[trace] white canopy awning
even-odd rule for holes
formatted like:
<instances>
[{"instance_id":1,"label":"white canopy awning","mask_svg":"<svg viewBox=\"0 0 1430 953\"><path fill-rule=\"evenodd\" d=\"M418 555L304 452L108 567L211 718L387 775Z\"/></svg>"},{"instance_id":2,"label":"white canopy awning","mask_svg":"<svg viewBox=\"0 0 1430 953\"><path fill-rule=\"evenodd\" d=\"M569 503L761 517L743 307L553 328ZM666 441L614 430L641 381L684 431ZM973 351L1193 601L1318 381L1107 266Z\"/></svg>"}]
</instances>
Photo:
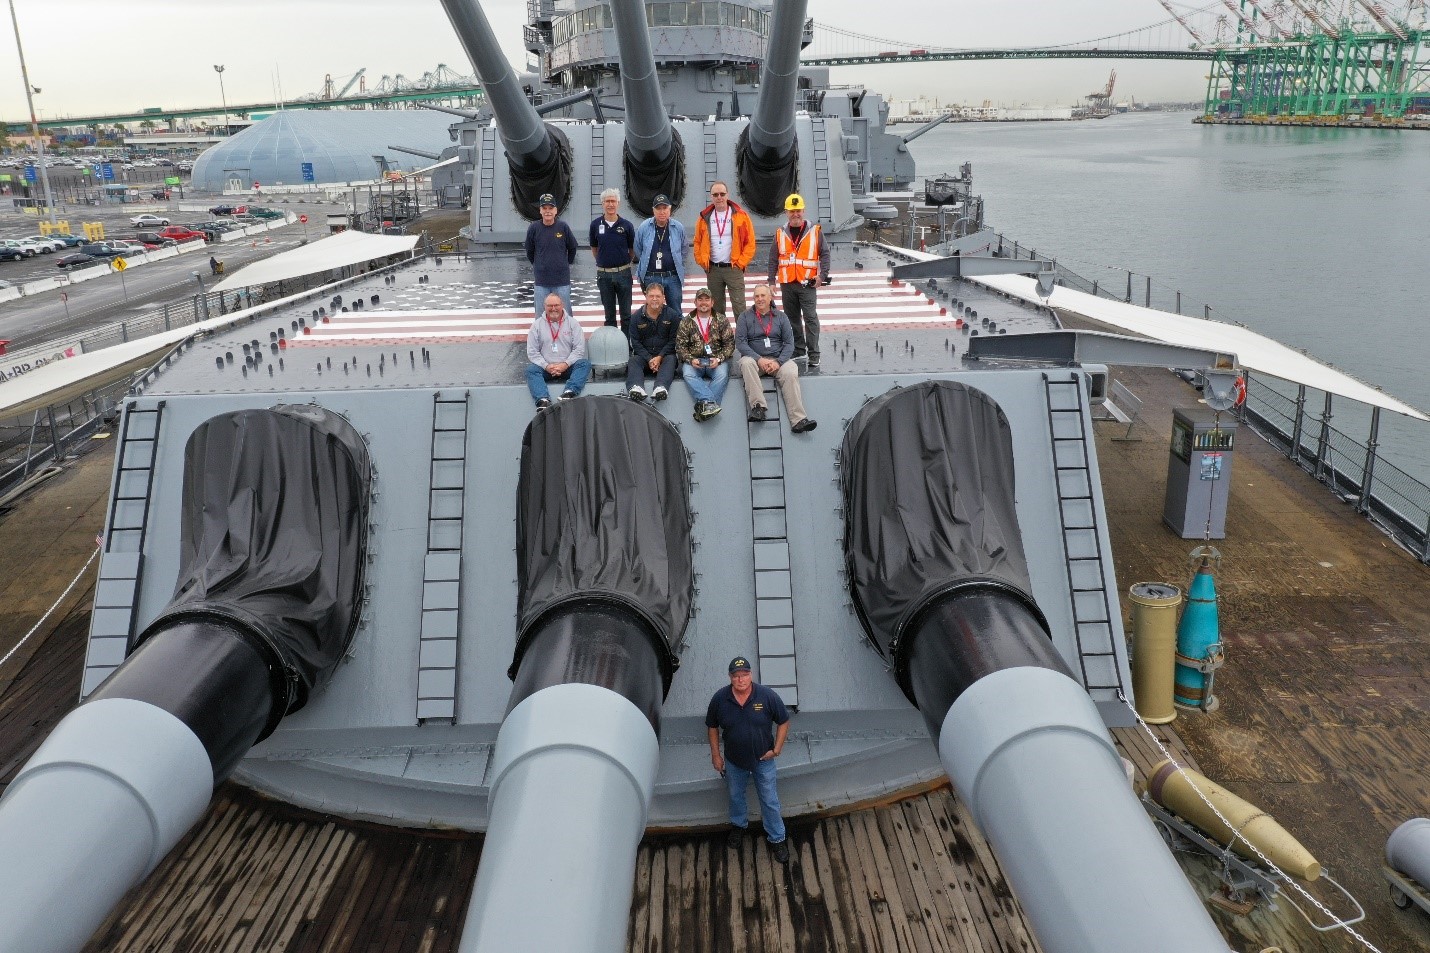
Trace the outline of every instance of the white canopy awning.
<instances>
[{"instance_id":1,"label":"white canopy awning","mask_svg":"<svg viewBox=\"0 0 1430 953\"><path fill-rule=\"evenodd\" d=\"M1165 343L1233 353L1244 368L1422 420L1430 420L1425 413L1361 381L1267 337L1240 326L1171 313L1108 299L1059 285L1046 303L1055 309L1091 319ZM1034 278L1016 275L986 277L974 279L992 288L1029 301L1041 302Z\"/></svg>"},{"instance_id":2,"label":"white canopy awning","mask_svg":"<svg viewBox=\"0 0 1430 953\"><path fill-rule=\"evenodd\" d=\"M251 264L220 281L213 289L220 291L266 284L306 276L399 254L410 253L419 236L398 236L376 235L349 230Z\"/></svg>"}]
</instances>

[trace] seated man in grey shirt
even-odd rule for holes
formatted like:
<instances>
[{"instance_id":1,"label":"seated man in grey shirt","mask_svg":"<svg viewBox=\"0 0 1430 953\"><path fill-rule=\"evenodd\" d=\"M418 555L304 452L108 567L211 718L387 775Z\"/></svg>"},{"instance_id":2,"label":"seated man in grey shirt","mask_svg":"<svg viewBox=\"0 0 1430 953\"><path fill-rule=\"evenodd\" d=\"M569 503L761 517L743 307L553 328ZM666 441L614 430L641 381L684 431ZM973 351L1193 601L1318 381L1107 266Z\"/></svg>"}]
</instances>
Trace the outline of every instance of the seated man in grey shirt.
<instances>
[{"instance_id":1,"label":"seated man in grey shirt","mask_svg":"<svg viewBox=\"0 0 1430 953\"><path fill-rule=\"evenodd\" d=\"M551 406L550 382L567 382L560 399L567 400L579 396L589 378L591 366L587 357L583 330L573 317L568 314L559 295L553 291L545 297L544 314L535 319L528 333L527 346L528 363L525 374L530 393L537 409L542 410Z\"/></svg>"},{"instance_id":2,"label":"seated man in grey shirt","mask_svg":"<svg viewBox=\"0 0 1430 953\"><path fill-rule=\"evenodd\" d=\"M753 294L754 305L739 317L735 332L735 346L744 383L749 421L765 420L768 412L760 380L761 375L774 377L789 415L792 433L804 433L815 429L817 422L806 414L802 401L797 365L792 359L795 348L793 330L786 316L772 306L771 287L762 284L755 287Z\"/></svg>"}]
</instances>

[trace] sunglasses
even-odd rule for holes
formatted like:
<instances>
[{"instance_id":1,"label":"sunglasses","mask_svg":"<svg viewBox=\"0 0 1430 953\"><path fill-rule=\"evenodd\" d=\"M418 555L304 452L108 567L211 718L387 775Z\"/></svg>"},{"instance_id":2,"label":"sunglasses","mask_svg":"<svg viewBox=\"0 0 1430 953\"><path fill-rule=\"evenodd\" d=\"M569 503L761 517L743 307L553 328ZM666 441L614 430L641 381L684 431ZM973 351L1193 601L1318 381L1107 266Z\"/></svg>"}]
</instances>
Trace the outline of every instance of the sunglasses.
<instances>
[{"instance_id":1,"label":"sunglasses","mask_svg":"<svg viewBox=\"0 0 1430 953\"><path fill-rule=\"evenodd\" d=\"M712 197L724 197L728 194L725 192L711 192Z\"/></svg>"}]
</instances>

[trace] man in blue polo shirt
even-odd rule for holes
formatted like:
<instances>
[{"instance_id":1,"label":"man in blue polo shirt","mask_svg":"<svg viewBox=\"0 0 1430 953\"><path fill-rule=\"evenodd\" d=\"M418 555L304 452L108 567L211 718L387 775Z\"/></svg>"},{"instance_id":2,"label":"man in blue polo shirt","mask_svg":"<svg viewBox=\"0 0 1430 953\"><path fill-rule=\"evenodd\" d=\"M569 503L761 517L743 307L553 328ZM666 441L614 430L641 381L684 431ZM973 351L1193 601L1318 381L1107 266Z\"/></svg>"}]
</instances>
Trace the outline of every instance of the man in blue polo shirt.
<instances>
[{"instance_id":1,"label":"man in blue polo shirt","mask_svg":"<svg viewBox=\"0 0 1430 953\"><path fill-rule=\"evenodd\" d=\"M597 284L604 310L606 326L619 326L625 332L625 319L632 307L632 268L635 228L633 224L618 214L620 194L616 189L610 188L601 193L603 215L592 220L589 231L589 242L597 269Z\"/></svg>"},{"instance_id":2,"label":"man in blue polo shirt","mask_svg":"<svg viewBox=\"0 0 1430 953\"><path fill-rule=\"evenodd\" d=\"M779 695L771 689L753 682L750 663L746 658L737 656L729 664L730 685L716 691L710 702L706 719L713 766L727 781L731 829L727 837L727 845L737 849L748 825L746 790L753 777L760 803L762 824L776 860L782 864L788 862L789 851L776 786L776 763L788 734L789 712ZM721 734L725 745L721 754Z\"/></svg>"}]
</instances>

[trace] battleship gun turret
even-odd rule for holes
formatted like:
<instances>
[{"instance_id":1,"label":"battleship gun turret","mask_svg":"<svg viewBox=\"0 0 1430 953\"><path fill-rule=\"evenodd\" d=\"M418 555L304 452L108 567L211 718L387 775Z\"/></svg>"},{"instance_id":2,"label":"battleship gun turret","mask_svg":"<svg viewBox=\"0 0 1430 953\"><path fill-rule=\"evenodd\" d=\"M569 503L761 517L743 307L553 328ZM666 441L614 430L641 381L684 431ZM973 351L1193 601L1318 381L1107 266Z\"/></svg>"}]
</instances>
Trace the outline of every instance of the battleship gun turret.
<instances>
[{"instance_id":1,"label":"battleship gun turret","mask_svg":"<svg viewBox=\"0 0 1430 953\"><path fill-rule=\"evenodd\" d=\"M1177 953L1204 953L1228 948L1139 804L1095 706L1053 645L1044 616L1034 600L1015 505L1012 435L1004 413L989 395L959 382L933 381L893 390L866 403L846 429L839 456L845 517L844 557L856 612L875 647L891 661L897 682L932 730L946 771L990 843L1043 948L1052 953L1129 953L1153 949Z\"/></svg>"},{"instance_id":2,"label":"battleship gun turret","mask_svg":"<svg viewBox=\"0 0 1430 953\"><path fill-rule=\"evenodd\" d=\"M799 190L799 167L795 117L795 109L798 90L799 60L808 0L787 0L774 5L767 54L762 67L759 97L748 126L741 134L737 148L737 171L740 194L750 208L760 214L773 216L781 214L786 196Z\"/></svg>"},{"instance_id":3,"label":"battleship gun turret","mask_svg":"<svg viewBox=\"0 0 1430 953\"><path fill-rule=\"evenodd\" d=\"M591 397L562 404L535 417L523 437L517 507L518 621L512 692L489 772L488 831L460 948L466 953L523 950L621 951L625 948L637 848L644 830L658 762L660 709L678 662L673 649L680 644L695 595L686 451L673 425L657 412L624 399Z\"/></svg>"},{"instance_id":4,"label":"battleship gun turret","mask_svg":"<svg viewBox=\"0 0 1430 953\"><path fill-rule=\"evenodd\" d=\"M214 790L248 750L326 684L348 647L359 618L366 561L370 466L365 442L345 419L313 405L224 413L196 427L185 448L179 583L169 604L140 632L128 657L86 701L66 715L10 784L0 808L0 950L60 953L81 948L125 893L150 873L205 811Z\"/></svg>"},{"instance_id":5,"label":"battleship gun turret","mask_svg":"<svg viewBox=\"0 0 1430 953\"><path fill-rule=\"evenodd\" d=\"M545 193L553 194L559 207L565 209L571 199L572 179L572 149L564 134L553 126L542 121L503 54L488 21L477 0L442 0L443 6L479 78L494 115L510 168L511 199L519 213L530 221L539 218L539 197Z\"/></svg>"},{"instance_id":6,"label":"battleship gun turret","mask_svg":"<svg viewBox=\"0 0 1430 953\"><path fill-rule=\"evenodd\" d=\"M625 104L625 134L623 158L627 198L632 207L644 215L651 213L654 196L665 193L676 207L680 206L685 190L684 147L665 110L649 34L644 0L611 0L610 7L620 56L620 75Z\"/></svg>"}]
</instances>

